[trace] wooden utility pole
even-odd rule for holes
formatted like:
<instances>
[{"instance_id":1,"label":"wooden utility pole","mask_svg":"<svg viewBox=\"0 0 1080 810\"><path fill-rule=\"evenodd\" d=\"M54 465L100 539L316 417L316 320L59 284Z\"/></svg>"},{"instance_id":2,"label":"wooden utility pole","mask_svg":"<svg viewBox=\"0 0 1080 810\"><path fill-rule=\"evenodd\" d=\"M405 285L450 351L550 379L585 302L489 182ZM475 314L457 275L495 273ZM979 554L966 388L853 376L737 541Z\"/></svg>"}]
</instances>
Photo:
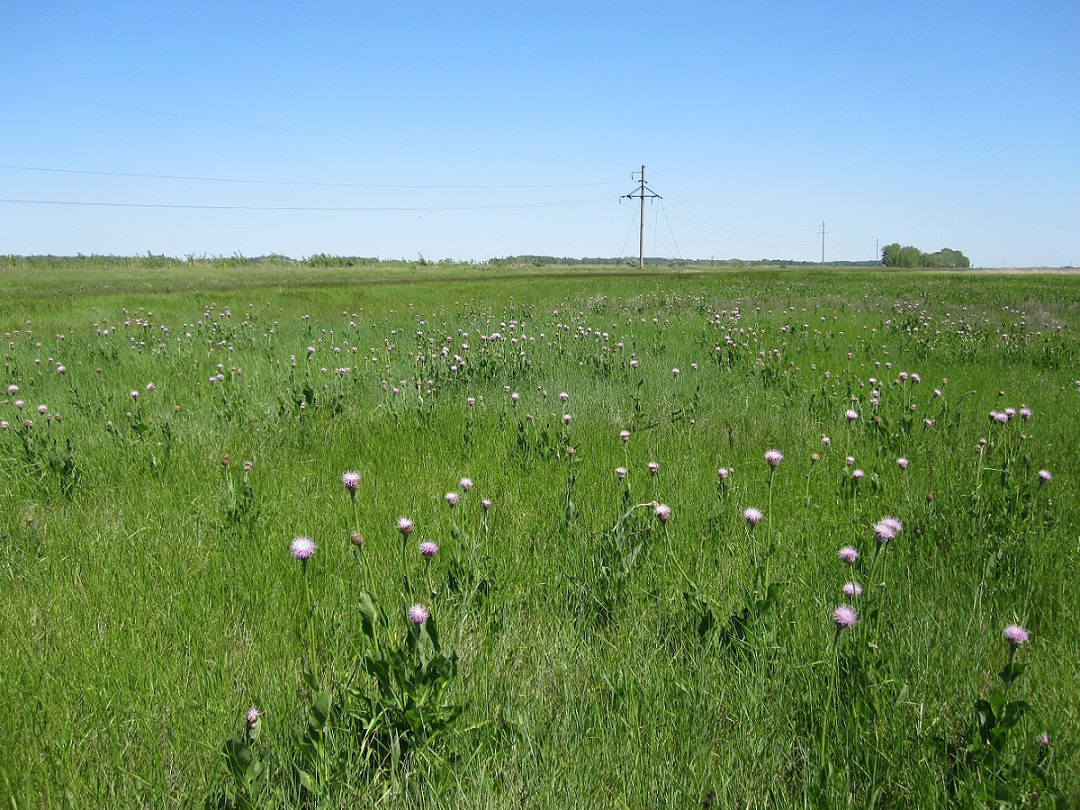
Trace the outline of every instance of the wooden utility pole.
<instances>
[{"instance_id":1,"label":"wooden utility pole","mask_svg":"<svg viewBox=\"0 0 1080 810\"><path fill-rule=\"evenodd\" d=\"M647 188L645 180L645 166L642 164L640 175L640 188L638 192L624 195L625 198L640 198L640 220L639 243L639 268L644 268L644 240L645 222L644 218L646 197L660 199L660 195L653 192Z\"/></svg>"}]
</instances>

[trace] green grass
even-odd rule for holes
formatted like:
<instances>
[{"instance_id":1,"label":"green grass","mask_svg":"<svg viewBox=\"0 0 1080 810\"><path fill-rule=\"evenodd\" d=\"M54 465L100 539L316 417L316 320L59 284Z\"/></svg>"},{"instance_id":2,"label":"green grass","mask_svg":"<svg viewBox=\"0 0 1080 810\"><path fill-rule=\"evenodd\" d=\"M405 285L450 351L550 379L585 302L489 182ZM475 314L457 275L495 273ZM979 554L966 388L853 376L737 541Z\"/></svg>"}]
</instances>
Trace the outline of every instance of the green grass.
<instances>
[{"instance_id":1,"label":"green grass","mask_svg":"<svg viewBox=\"0 0 1080 810\"><path fill-rule=\"evenodd\" d=\"M804 270L633 274L426 267L296 268L113 267L4 267L0 331L7 333L0 410L0 602L0 799L17 807L188 806L215 800L227 783L221 748L253 704L262 712L260 740L274 745L259 805L349 807L369 801L395 807L977 806L994 778L1031 806L1052 806L1050 793L1023 782L1035 772L1080 803L1076 715L1080 538L1077 508L1080 284L1073 276L957 275ZM459 667L446 696L463 711L448 730L400 757L362 754L356 724L375 691L356 663L371 649L359 605L368 589L392 618L384 642L406 639L402 608L425 601ZM1009 693L1031 703L994 768L943 754L943 741L970 743L975 699L988 696L1008 655L1001 631L1016 621L1033 633L1016 655L1028 668ZM312 648L319 687L333 687L336 707L325 728L325 796L300 786L298 745L314 696L301 675ZM836 556L849 543L862 551L860 621L838 635L831 617L851 573ZM905 529L874 559L873 524L891 514ZM287 549L294 536L311 535L319 547L304 571ZM644 506L611 533L629 506L655 501L673 507L666 525ZM416 541L439 542L428 592ZM465 475L476 483L453 511L443 498ZM339 478L346 469L363 474L355 509ZM1034 413L999 426L988 412L1024 406ZM398 516L415 520L403 572ZM750 537L741 513L751 505L767 513ZM773 447L786 456L771 478L762 453ZM349 534L364 535L359 567ZM760 615L739 624L748 599ZM734 469L721 488L717 467Z\"/></svg>"}]
</instances>

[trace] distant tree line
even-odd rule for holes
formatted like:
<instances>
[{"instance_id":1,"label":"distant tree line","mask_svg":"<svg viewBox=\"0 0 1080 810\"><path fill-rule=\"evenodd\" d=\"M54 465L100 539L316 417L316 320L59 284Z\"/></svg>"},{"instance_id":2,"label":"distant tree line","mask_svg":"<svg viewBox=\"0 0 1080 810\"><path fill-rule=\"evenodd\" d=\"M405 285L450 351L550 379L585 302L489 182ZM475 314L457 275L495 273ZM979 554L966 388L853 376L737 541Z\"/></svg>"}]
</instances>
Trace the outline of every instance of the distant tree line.
<instances>
[{"instance_id":1,"label":"distant tree line","mask_svg":"<svg viewBox=\"0 0 1080 810\"><path fill-rule=\"evenodd\" d=\"M882 265L886 267L913 268L944 268L949 269L970 268L970 261L962 252L949 248L944 248L934 253L927 254L912 246L902 246L898 243L892 243L882 248Z\"/></svg>"},{"instance_id":2,"label":"distant tree line","mask_svg":"<svg viewBox=\"0 0 1080 810\"><path fill-rule=\"evenodd\" d=\"M563 257L544 255L515 255L491 258L485 261L444 259L430 260L420 256L415 259L387 259L378 257L348 256L319 253L297 259L280 254L248 256L238 253L229 256L188 254L181 258L149 253L131 256L103 255L98 254L69 256L0 254L0 268L32 267L75 268L95 268L118 267L154 269L179 266L230 269L291 266L299 268L428 267L477 267L519 269L533 267L566 266L626 267L631 269L638 268L638 257ZM895 244L884 247L881 263L888 267L932 267L947 268L970 267L970 261L958 251L946 249L933 254L924 254L916 249ZM646 268L712 267L745 268L768 267L818 267L818 262L778 258L750 260L735 258L684 259L680 258L645 257ZM875 263L870 261L832 261L828 267L864 267Z\"/></svg>"}]
</instances>

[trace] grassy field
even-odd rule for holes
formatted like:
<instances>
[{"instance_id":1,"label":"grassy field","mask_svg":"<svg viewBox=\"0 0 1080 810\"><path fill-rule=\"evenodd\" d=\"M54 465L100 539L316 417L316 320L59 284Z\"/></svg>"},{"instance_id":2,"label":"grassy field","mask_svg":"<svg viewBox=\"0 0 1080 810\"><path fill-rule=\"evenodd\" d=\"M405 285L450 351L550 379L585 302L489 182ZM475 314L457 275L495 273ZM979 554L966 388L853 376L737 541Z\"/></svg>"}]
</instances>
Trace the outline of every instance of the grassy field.
<instances>
[{"instance_id":1,"label":"grassy field","mask_svg":"<svg viewBox=\"0 0 1080 810\"><path fill-rule=\"evenodd\" d=\"M352 268L0 267L0 329L6 341L0 407L0 749L0 800L11 807L696 807L1080 806L1077 700L1080 683L1080 516L1076 499L1080 459L1080 279L1073 276L802 270L643 273L394 266Z\"/></svg>"}]
</instances>

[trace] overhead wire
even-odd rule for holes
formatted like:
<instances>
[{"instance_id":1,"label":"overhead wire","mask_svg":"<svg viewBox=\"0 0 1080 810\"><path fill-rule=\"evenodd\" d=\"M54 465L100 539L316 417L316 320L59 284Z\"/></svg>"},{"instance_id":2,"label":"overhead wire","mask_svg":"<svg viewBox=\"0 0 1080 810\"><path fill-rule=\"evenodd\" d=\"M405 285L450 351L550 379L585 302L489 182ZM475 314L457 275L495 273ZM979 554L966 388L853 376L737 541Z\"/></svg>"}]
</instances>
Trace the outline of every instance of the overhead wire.
<instances>
[{"instance_id":1,"label":"overhead wire","mask_svg":"<svg viewBox=\"0 0 1080 810\"><path fill-rule=\"evenodd\" d=\"M497 184L403 184L299 181L211 177L163 174L103 171L33 166L24 166L0 164L0 169L24 171L112 177L248 184L317 187L354 188L421 189L471 190L567 188L593 187L623 185L617 182L542 184L501 185Z\"/></svg>"},{"instance_id":2,"label":"overhead wire","mask_svg":"<svg viewBox=\"0 0 1080 810\"><path fill-rule=\"evenodd\" d=\"M319 206L265 206L241 205L171 204L86 201L20 199L0 198L0 203L13 204L126 208L206 210L343 212L373 212L456 211L517 209L587 205L612 202L609 198L525 203L427 206L345 206L341 207Z\"/></svg>"},{"instance_id":3,"label":"overhead wire","mask_svg":"<svg viewBox=\"0 0 1080 810\"><path fill-rule=\"evenodd\" d=\"M427 150L536 161L614 167L623 165L612 163L509 153L399 141L366 137L348 134L256 123L181 113L56 96L0 88L0 94L47 100L152 115L288 133Z\"/></svg>"}]
</instances>

